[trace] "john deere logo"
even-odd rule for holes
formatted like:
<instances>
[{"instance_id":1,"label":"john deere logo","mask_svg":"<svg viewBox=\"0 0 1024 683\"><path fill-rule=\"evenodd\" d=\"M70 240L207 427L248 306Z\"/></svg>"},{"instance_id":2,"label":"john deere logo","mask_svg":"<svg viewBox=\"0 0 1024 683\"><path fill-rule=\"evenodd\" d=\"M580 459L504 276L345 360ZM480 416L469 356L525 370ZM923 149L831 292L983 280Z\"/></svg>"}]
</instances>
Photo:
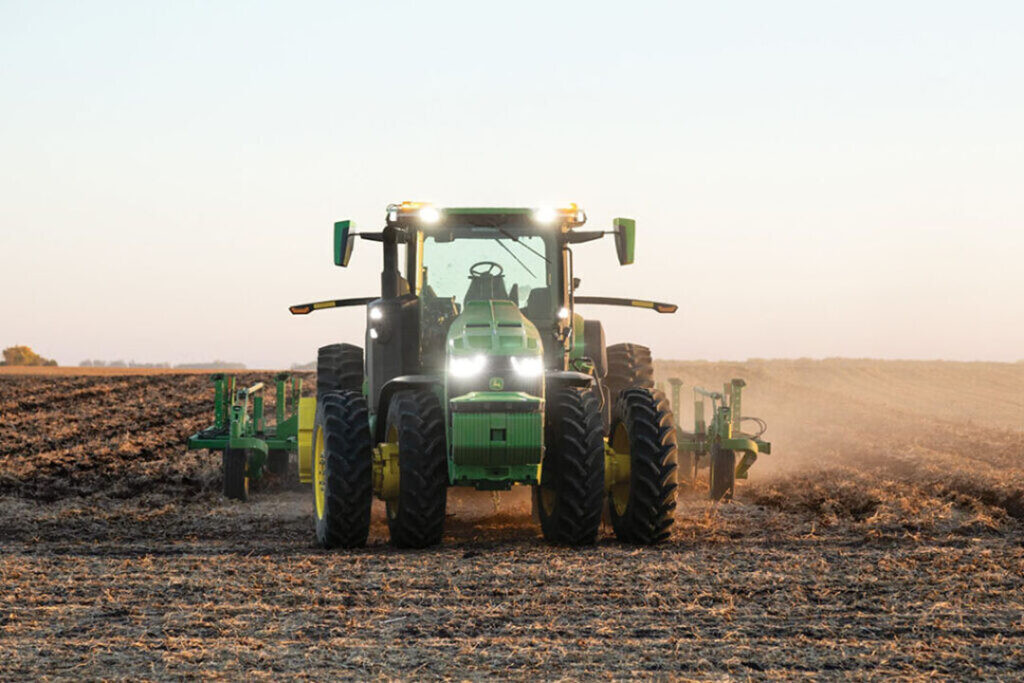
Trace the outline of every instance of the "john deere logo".
<instances>
[{"instance_id":1,"label":"john deere logo","mask_svg":"<svg viewBox=\"0 0 1024 683\"><path fill-rule=\"evenodd\" d=\"M489 382L489 386L492 391L501 391L504 385L503 378L499 377L492 377Z\"/></svg>"}]
</instances>

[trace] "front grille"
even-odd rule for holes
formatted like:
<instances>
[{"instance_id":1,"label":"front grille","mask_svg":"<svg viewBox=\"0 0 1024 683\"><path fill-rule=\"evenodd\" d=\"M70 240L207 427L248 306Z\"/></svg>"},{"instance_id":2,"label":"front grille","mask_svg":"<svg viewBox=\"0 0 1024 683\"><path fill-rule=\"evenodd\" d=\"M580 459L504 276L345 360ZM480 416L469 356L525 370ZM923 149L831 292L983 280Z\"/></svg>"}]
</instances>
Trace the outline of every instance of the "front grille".
<instances>
[{"instance_id":1,"label":"front grille","mask_svg":"<svg viewBox=\"0 0 1024 683\"><path fill-rule=\"evenodd\" d=\"M453 414L452 451L455 464L461 466L477 466L502 467L538 464L543 456L543 417L540 412L524 413L469 413L459 412Z\"/></svg>"}]
</instances>

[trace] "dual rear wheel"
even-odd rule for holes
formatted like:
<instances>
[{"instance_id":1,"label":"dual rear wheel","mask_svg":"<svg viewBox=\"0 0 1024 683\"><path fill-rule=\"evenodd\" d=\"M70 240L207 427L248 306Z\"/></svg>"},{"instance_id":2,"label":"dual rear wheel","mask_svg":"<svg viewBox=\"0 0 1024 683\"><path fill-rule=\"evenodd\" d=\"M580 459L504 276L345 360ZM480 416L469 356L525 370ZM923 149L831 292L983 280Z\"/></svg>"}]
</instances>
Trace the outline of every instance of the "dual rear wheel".
<instances>
[{"instance_id":1,"label":"dual rear wheel","mask_svg":"<svg viewBox=\"0 0 1024 683\"><path fill-rule=\"evenodd\" d=\"M324 392L319 399L313 433L313 501L316 539L325 548L346 548L364 546L368 538L373 494L373 450L366 400L359 392L341 390ZM443 533L446 506L447 480L444 425L439 399L430 390L400 391L391 401L385 425L386 442L397 445L399 477L398 494L386 503L388 523L392 542L399 547L422 548L438 543Z\"/></svg>"},{"instance_id":2,"label":"dual rear wheel","mask_svg":"<svg viewBox=\"0 0 1024 683\"><path fill-rule=\"evenodd\" d=\"M608 446L615 458L628 462L628 468L612 468L609 472L607 515L616 536L621 541L638 544L654 544L667 539L674 519L675 501L678 482L678 458L674 417L669 403L663 393L654 389L654 368L650 348L636 344L626 343L608 346L608 372L605 382L611 396L612 409L608 434Z\"/></svg>"},{"instance_id":3,"label":"dual rear wheel","mask_svg":"<svg viewBox=\"0 0 1024 683\"><path fill-rule=\"evenodd\" d=\"M649 348L633 344L619 344L608 347L604 399L612 401L610 417L603 419L598 392L563 389L547 395L546 444L540 484L535 490L535 505L545 538L556 543L571 545L593 544L596 540L603 512L606 508L608 518L618 540L636 544L655 544L668 538L674 517L677 482L677 450L674 418L665 395L653 389L653 365ZM606 423L608 440L606 454L604 435ZM614 460L606 470L606 456Z\"/></svg>"},{"instance_id":4,"label":"dual rear wheel","mask_svg":"<svg viewBox=\"0 0 1024 683\"><path fill-rule=\"evenodd\" d=\"M535 488L535 503L545 539L565 545L587 545L596 542L605 503L615 536L623 542L646 545L658 543L668 538L676 504L676 435L671 413L664 395L644 388L633 388L621 392L612 413L611 435L608 445L615 455L629 463L620 473L615 466L606 474L605 451L599 402L593 392L568 389L559 391L548 397L545 453L540 485ZM605 476L614 477L617 473L620 478L609 481L607 501Z\"/></svg>"}]
</instances>

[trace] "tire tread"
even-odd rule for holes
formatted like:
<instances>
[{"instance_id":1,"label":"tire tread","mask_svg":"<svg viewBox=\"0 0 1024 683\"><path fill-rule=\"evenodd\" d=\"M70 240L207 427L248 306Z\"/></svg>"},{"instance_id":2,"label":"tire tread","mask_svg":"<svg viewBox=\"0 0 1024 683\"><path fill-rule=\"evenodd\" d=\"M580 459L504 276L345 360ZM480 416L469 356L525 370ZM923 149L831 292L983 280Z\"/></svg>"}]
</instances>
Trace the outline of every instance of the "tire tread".
<instances>
[{"instance_id":1,"label":"tire tread","mask_svg":"<svg viewBox=\"0 0 1024 683\"><path fill-rule=\"evenodd\" d=\"M362 388L364 371L363 362L363 349L355 345L344 343L323 346L318 349L317 366L317 395L319 396L330 391L346 391L361 392Z\"/></svg>"},{"instance_id":2,"label":"tire tread","mask_svg":"<svg viewBox=\"0 0 1024 683\"><path fill-rule=\"evenodd\" d=\"M667 539L674 521L675 497L677 486L677 450L674 420L667 399L663 393L644 388L623 390L616 404L612 427L613 433L619 423L624 423L630 440L631 467L629 500L623 514L618 516L613 502L609 500L609 512L616 537L621 541L651 546Z\"/></svg>"},{"instance_id":3,"label":"tire tread","mask_svg":"<svg viewBox=\"0 0 1024 683\"><path fill-rule=\"evenodd\" d=\"M372 460L368 413L364 396L353 391L334 391L323 394L318 401L317 419L314 429L314 444L318 428L324 430L324 449L326 486L324 516L315 521L317 541L324 548L351 548L365 545L369 532L372 497ZM314 489L314 515L315 519L315 493Z\"/></svg>"},{"instance_id":4,"label":"tire tread","mask_svg":"<svg viewBox=\"0 0 1024 683\"><path fill-rule=\"evenodd\" d=\"M544 538L554 543L575 546L595 544L600 526L604 487L604 456L603 423L599 401L593 392L565 387L547 398L547 410L545 430L546 449L542 469L542 481L535 493ZM555 501L551 514L547 514L540 498L542 488L554 488Z\"/></svg>"},{"instance_id":5,"label":"tire tread","mask_svg":"<svg viewBox=\"0 0 1024 683\"><path fill-rule=\"evenodd\" d=\"M399 392L393 397L388 412L388 429L395 421L398 434L400 479L398 512L394 515L389 513L388 520L391 539L396 546L404 548L423 548L438 544L442 540L445 522L448 479L444 416L439 399L432 390L408 390Z\"/></svg>"}]
</instances>

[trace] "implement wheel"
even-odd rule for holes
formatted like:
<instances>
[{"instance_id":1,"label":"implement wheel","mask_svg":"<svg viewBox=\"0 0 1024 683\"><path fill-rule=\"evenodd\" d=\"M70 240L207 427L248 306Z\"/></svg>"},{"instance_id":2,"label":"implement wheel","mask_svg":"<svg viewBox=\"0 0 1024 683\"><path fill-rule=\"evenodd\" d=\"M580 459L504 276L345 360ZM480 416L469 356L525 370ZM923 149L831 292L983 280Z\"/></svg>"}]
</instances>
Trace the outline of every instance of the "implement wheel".
<instances>
[{"instance_id":1,"label":"implement wheel","mask_svg":"<svg viewBox=\"0 0 1024 683\"><path fill-rule=\"evenodd\" d=\"M595 543L601 520L604 470L603 424L599 400L592 391L565 388L557 391L548 397L545 430L545 452L541 470L541 483L534 488L536 508L540 518L543 535L548 541L568 545L589 545Z\"/></svg>"},{"instance_id":2,"label":"implement wheel","mask_svg":"<svg viewBox=\"0 0 1024 683\"><path fill-rule=\"evenodd\" d=\"M243 449L225 449L222 453L223 475L223 493L226 498L236 500L244 501L248 500L249 480L247 476L248 452Z\"/></svg>"},{"instance_id":3,"label":"implement wheel","mask_svg":"<svg viewBox=\"0 0 1024 683\"><path fill-rule=\"evenodd\" d=\"M412 548L423 548L441 543L445 520L448 479L444 417L438 397L431 390L409 390L396 393L389 405L385 430L386 442L397 444L398 456L399 482L397 498L385 501L391 540L397 547Z\"/></svg>"},{"instance_id":4,"label":"implement wheel","mask_svg":"<svg viewBox=\"0 0 1024 683\"><path fill-rule=\"evenodd\" d=\"M609 498L609 516L617 538L621 541L640 544L655 544L668 538L676 504L675 497L677 485L677 450L674 420L667 400L661 392L653 392L647 389L627 389L620 395L614 410L609 445L618 454L629 453L629 476L625 481L612 483Z\"/></svg>"},{"instance_id":5,"label":"implement wheel","mask_svg":"<svg viewBox=\"0 0 1024 683\"><path fill-rule=\"evenodd\" d=\"M364 545L368 537L372 496L372 460L368 413L365 400L360 393L346 391L327 392L319 398L313 432L313 507L316 538L319 545L326 548L355 547Z\"/></svg>"},{"instance_id":6,"label":"implement wheel","mask_svg":"<svg viewBox=\"0 0 1024 683\"><path fill-rule=\"evenodd\" d=\"M283 479L287 476L290 452L286 450L269 450L267 458L267 470L272 474Z\"/></svg>"},{"instance_id":7,"label":"implement wheel","mask_svg":"<svg viewBox=\"0 0 1024 683\"><path fill-rule=\"evenodd\" d=\"M318 349L317 368L317 397L329 391L346 391L361 392L364 372L362 347L343 343L324 346Z\"/></svg>"},{"instance_id":8,"label":"implement wheel","mask_svg":"<svg viewBox=\"0 0 1024 683\"><path fill-rule=\"evenodd\" d=\"M735 482L736 456L735 451L719 449L717 446L712 448L710 456L710 498L715 501L722 500L729 500L733 498Z\"/></svg>"}]
</instances>

